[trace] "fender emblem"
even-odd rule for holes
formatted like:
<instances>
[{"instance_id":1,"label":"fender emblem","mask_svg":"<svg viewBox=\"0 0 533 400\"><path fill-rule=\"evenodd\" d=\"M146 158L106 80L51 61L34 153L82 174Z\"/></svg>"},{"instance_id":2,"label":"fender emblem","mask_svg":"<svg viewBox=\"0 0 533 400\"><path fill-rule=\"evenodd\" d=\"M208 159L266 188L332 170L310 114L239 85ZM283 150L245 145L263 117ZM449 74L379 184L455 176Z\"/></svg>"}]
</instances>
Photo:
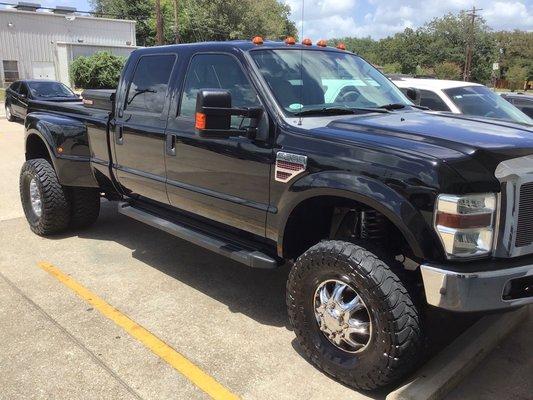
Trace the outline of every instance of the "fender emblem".
<instances>
[{"instance_id":1,"label":"fender emblem","mask_svg":"<svg viewBox=\"0 0 533 400\"><path fill-rule=\"evenodd\" d=\"M307 164L307 156L300 155L291 153L282 152L278 152L276 157L275 174L275 180L279 182L285 183L306 170Z\"/></svg>"}]
</instances>

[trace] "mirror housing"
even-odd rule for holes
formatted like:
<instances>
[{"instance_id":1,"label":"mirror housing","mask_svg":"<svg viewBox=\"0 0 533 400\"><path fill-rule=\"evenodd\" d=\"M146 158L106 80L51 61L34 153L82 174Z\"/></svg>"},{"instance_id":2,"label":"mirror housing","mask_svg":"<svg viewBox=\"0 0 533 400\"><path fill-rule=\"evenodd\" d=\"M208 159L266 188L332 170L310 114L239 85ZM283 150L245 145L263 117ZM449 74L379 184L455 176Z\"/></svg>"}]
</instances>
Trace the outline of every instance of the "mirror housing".
<instances>
[{"instance_id":1,"label":"mirror housing","mask_svg":"<svg viewBox=\"0 0 533 400\"><path fill-rule=\"evenodd\" d=\"M260 107L252 108L236 108L232 107L231 91L220 89L200 89L197 94L195 114L195 127L197 132L200 137L211 138L225 138L233 136L246 136L250 138L254 138L257 130L257 126L264 110ZM231 129L231 117L235 115L245 118L250 118L251 122L249 126L242 129Z\"/></svg>"}]
</instances>

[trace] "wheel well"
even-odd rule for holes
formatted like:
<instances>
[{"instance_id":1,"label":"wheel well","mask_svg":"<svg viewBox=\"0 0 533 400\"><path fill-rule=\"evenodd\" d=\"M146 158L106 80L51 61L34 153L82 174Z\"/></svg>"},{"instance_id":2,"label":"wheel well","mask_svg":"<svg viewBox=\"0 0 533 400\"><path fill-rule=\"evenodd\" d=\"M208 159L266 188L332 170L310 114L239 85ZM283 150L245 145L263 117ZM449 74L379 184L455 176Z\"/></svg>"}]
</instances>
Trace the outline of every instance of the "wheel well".
<instances>
[{"instance_id":1,"label":"wheel well","mask_svg":"<svg viewBox=\"0 0 533 400\"><path fill-rule=\"evenodd\" d=\"M34 134L29 135L26 141L26 160L41 158L43 158L51 162L50 154L46 145L42 139L38 136Z\"/></svg>"},{"instance_id":2,"label":"wheel well","mask_svg":"<svg viewBox=\"0 0 533 400\"><path fill-rule=\"evenodd\" d=\"M413 258L411 249L406 239L397 227L381 213L370 207L351 199L333 196L318 196L303 201L291 212L284 231L283 250L283 257L287 259L295 259L310 247L324 239L333 239L350 241L361 240L370 240L374 246L383 245L391 256L403 255L405 257Z\"/></svg>"}]
</instances>

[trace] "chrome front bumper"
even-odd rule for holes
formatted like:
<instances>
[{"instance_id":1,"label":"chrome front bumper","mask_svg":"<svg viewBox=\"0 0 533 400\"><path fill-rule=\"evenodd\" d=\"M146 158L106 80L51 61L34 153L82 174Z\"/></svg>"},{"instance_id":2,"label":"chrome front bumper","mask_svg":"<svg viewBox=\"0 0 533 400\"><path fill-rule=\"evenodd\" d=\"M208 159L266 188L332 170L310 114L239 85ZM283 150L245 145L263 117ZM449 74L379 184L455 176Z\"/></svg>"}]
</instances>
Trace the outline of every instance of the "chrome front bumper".
<instances>
[{"instance_id":1,"label":"chrome front bumper","mask_svg":"<svg viewBox=\"0 0 533 400\"><path fill-rule=\"evenodd\" d=\"M463 312L485 311L511 308L533 303L533 297L530 291L528 297L504 299L504 291L514 282L522 282L525 278L528 283L533 276L533 264L506 269L500 269L491 271L464 273L448 270L443 267L435 265L421 265L421 272L427 301L430 305L449 310Z\"/></svg>"}]
</instances>

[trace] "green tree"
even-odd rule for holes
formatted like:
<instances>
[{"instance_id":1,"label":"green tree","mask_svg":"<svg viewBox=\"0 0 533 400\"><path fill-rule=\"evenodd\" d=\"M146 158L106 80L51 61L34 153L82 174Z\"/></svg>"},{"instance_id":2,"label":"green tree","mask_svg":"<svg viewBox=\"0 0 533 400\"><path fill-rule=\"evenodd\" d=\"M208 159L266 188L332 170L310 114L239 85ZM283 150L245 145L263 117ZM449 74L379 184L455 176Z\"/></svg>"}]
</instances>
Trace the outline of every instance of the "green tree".
<instances>
[{"instance_id":1,"label":"green tree","mask_svg":"<svg viewBox=\"0 0 533 400\"><path fill-rule=\"evenodd\" d=\"M401 69L402 67L400 63L396 62L397 63L388 63L383 65L383 73L388 74L396 74L401 73Z\"/></svg>"},{"instance_id":2,"label":"green tree","mask_svg":"<svg viewBox=\"0 0 533 400\"><path fill-rule=\"evenodd\" d=\"M92 89L98 89L115 88L117 87L121 72L125 62L125 58L121 57L115 56L107 52L98 52L89 57L78 57L70 64L70 74L73 85L77 88Z\"/></svg>"},{"instance_id":3,"label":"green tree","mask_svg":"<svg viewBox=\"0 0 533 400\"><path fill-rule=\"evenodd\" d=\"M525 81L528 79L529 70L525 67L517 64L510 67L507 72L507 79L509 82L511 90L519 90L523 89Z\"/></svg>"},{"instance_id":4,"label":"green tree","mask_svg":"<svg viewBox=\"0 0 533 400\"><path fill-rule=\"evenodd\" d=\"M193 42L213 40L248 39L256 35L260 35L270 39L279 39L288 36L297 36L297 30L294 24L289 18L290 7L276 0L180 0L178 12L178 32L182 42ZM155 37L156 25L154 11L154 0L134 0L131 4L124 0L90 0L95 11L118 15L122 18L137 20L137 40L139 45L148 46L155 44ZM161 8L163 19L163 34L165 43L170 44L175 42L175 24L172 0L161 0ZM129 4L128 8L123 6Z\"/></svg>"},{"instance_id":5,"label":"green tree","mask_svg":"<svg viewBox=\"0 0 533 400\"><path fill-rule=\"evenodd\" d=\"M453 62L448 61L444 61L434 66L434 70L435 76L439 79L460 80L462 71L460 66Z\"/></svg>"}]
</instances>

